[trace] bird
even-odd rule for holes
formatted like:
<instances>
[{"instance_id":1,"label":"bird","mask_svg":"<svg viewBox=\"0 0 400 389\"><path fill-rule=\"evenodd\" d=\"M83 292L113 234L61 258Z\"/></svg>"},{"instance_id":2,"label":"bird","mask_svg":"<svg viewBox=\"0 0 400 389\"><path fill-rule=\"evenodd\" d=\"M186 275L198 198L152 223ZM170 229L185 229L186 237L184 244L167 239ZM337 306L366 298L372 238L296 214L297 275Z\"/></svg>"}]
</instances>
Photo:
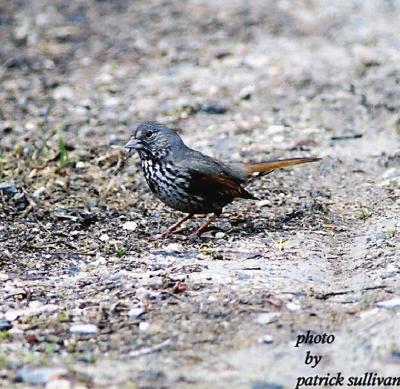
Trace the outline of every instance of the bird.
<instances>
[{"instance_id":1,"label":"bird","mask_svg":"<svg viewBox=\"0 0 400 389\"><path fill-rule=\"evenodd\" d=\"M145 121L134 130L128 142L125 146L127 157L133 155L136 149L140 157L142 170L148 186L153 194L166 205L187 214L157 237L162 238L170 237L182 224L197 214L208 215L206 219L188 238L192 240L198 238L207 228L211 222L221 215L223 208L237 198L257 200L255 196L247 191L244 186L255 176L265 175L276 169L307 163L319 161L321 158L311 157L305 157L266 161L258 163L222 162L186 146L179 134L174 130L161 123L153 121Z\"/></svg>"}]
</instances>

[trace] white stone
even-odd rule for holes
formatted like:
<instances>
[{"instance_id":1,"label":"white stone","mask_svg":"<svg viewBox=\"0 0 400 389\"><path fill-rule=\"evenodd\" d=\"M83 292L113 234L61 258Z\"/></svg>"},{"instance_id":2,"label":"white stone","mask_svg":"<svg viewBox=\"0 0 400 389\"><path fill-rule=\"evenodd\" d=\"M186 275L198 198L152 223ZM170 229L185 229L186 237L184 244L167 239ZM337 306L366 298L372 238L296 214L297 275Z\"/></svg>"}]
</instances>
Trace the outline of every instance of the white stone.
<instances>
[{"instance_id":1,"label":"white stone","mask_svg":"<svg viewBox=\"0 0 400 389\"><path fill-rule=\"evenodd\" d=\"M36 124L31 122L27 122L25 125L25 128L30 131L34 130L35 128L36 130Z\"/></svg>"},{"instance_id":2,"label":"white stone","mask_svg":"<svg viewBox=\"0 0 400 389\"><path fill-rule=\"evenodd\" d=\"M132 308L132 309L128 311L128 316L131 318L136 318L140 316L144 313L144 311L143 309L139 307L140 308Z\"/></svg>"},{"instance_id":3,"label":"white stone","mask_svg":"<svg viewBox=\"0 0 400 389\"><path fill-rule=\"evenodd\" d=\"M148 330L150 326L150 323L146 322L140 322L139 325L139 330L144 332Z\"/></svg>"},{"instance_id":4,"label":"white stone","mask_svg":"<svg viewBox=\"0 0 400 389\"><path fill-rule=\"evenodd\" d=\"M240 90L239 94L239 98L242 99L249 98L253 94L255 89L254 85L247 85Z\"/></svg>"},{"instance_id":5,"label":"white stone","mask_svg":"<svg viewBox=\"0 0 400 389\"><path fill-rule=\"evenodd\" d=\"M54 99L59 100L65 99L66 100L72 100L74 97L74 93L73 89L69 86L63 85L65 86L60 86L55 89L53 93L53 95Z\"/></svg>"},{"instance_id":6,"label":"white stone","mask_svg":"<svg viewBox=\"0 0 400 389\"><path fill-rule=\"evenodd\" d=\"M294 312L296 311L300 311L301 309L301 305L299 303L295 302L288 302L286 305L287 309L290 311Z\"/></svg>"},{"instance_id":7,"label":"white stone","mask_svg":"<svg viewBox=\"0 0 400 389\"><path fill-rule=\"evenodd\" d=\"M94 334L98 332L98 329L96 325L92 324L75 324L77 325L73 325L70 327L70 331L71 333L82 334Z\"/></svg>"},{"instance_id":8,"label":"white stone","mask_svg":"<svg viewBox=\"0 0 400 389\"><path fill-rule=\"evenodd\" d=\"M90 165L82 161L78 161L76 164L76 168L81 169L85 168L89 166Z\"/></svg>"},{"instance_id":9,"label":"white stone","mask_svg":"<svg viewBox=\"0 0 400 389\"><path fill-rule=\"evenodd\" d=\"M383 301L377 303L377 307L381 308L385 308L390 309L400 308L400 297L396 297L394 298L389 300Z\"/></svg>"},{"instance_id":10,"label":"white stone","mask_svg":"<svg viewBox=\"0 0 400 389\"><path fill-rule=\"evenodd\" d=\"M389 168L388 171L387 169L383 175L384 178L389 179L393 179L400 178L400 170L395 168Z\"/></svg>"},{"instance_id":11,"label":"white stone","mask_svg":"<svg viewBox=\"0 0 400 389\"><path fill-rule=\"evenodd\" d=\"M175 243L171 243L166 246L162 248L166 253L170 253L181 252L183 250L183 246L181 244Z\"/></svg>"},{"instance_id":12,"label":"white stone","mask_svg":"<svg viewBox=\"0 0 400 389\"><path fill-rule=\"evenodd\" d=\"M99 238L101 241L106 242L110 240L110 237L106 234L102 234Z\"/></svg>"},{"instance_id":13,"label":"white stone","mask_svg":"<svg viewBox=\"0 0 400 389\"><path fill-rule=\"evenodd\" d=\"M261 207L271 205L271 201L266 199L262 200L261 200L257 202L257 207Z\"/></svg>"},{"instance_id":14,"label":"white stone","mask_svg":"<svg viewBox=\"0 0 400 389\"><path fill-rule=\"evenodd\" d=\"M279 312L271 312L267 313L264 313L258 314L255 320L256 325L257 324L261 324L262 325L271 323L277 321L281 315Z\"/></svg>"},{"instance_id":15,"label":"white stone","mask_svg":"<svg viewBox=\"0 0 400 389\"><path fill-rule=\"evenodd\" d=\"M135 231L137 229L138 225L136 222L132 221L128 221L123 224L123 229L129 231Z\"/></svg>"},{"instance_id":16,"label":"white stone","mask_svg":"<svg viewBox=\"0 0 400 389\"><path fill-rule=\"evenodd\" d=\"M265 344L269 344L273 343L273 337L270 335L266 335L264 336L263 336L259 338L258 338L257 342L260 343Z\"/></svg>"}]
</instances>

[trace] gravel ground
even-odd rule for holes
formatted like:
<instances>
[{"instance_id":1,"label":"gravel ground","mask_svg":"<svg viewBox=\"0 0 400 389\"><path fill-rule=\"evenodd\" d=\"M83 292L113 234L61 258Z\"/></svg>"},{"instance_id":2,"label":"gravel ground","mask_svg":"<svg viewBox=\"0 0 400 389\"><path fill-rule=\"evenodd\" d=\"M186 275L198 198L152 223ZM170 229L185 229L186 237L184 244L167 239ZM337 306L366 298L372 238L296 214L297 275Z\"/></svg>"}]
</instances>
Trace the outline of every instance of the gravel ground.
<instances>
[{"instance_id":1,"label":"gravel ground","mask_svg":"<svg viewBox=\"0 0 400 389\"><path fill-rule=\"evenodd\" d=\"M400 359L400 218L400 1L388 1L284 1L158 1L0 0L0 282L0 377L4 388L213 388L294 389L298 377L341 373L347 377L376 371L380 376L397 376ZM181 216L156 202L144 183L137 156L124 162L122 148L138 122L155 119L177 129L189 145L214 157L250 161L309 155L323 157L321 162L276 172L251 183L248 187L261 201L236 201L198 242L191 243L180 240L148 240ZM334 343L294 347L298 334L334 334ZM316 369L305 364L306 351L324 356ZM186 225L184 233L191 233L201 218Z\"/></svg>"}]
</instances>

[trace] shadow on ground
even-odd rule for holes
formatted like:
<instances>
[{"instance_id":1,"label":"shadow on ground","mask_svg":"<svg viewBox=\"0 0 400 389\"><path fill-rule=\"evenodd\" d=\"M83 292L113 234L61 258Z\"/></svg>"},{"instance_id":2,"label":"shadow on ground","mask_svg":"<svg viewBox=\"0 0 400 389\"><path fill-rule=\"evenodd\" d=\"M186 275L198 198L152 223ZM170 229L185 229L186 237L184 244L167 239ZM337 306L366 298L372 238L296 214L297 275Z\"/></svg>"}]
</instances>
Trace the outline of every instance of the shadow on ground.
<instances>
[{"instance_id":1,"label":"shadow on ground","mask_svg":"<svg viewBox=\"0 0 400 389\"><path fill-rule=\"evenodd\" d=\"M399 324L399 207L400 158L399 147L400 57L398 48L400 5L397 1L332 2L280 1L251 2L65 1L0 2L1 69L0 188L0 276L1 282L0 373L6 387L89 388L167 388L171 387L220 388L293 388L298 376L341 372L346 376L375 371L384 376L397 375L400 351ZM146 187L135 156L124 165L121 150L134 126L144 119L156 119L178 129L188 145L215 157L259 161L275 157L322 156L321 163L276 172L252 183L249 188L261 201L239 201L226 208L222 218L195 244L177 240L150 242L149 238L181 216L156 202ZM335 334L334 344L294 348L296 336L307 331ZM324 357L315 370L304 364L306 350ZM199 219L185 227L184 233L192 232Z\"/></svg>"}]
</instances>

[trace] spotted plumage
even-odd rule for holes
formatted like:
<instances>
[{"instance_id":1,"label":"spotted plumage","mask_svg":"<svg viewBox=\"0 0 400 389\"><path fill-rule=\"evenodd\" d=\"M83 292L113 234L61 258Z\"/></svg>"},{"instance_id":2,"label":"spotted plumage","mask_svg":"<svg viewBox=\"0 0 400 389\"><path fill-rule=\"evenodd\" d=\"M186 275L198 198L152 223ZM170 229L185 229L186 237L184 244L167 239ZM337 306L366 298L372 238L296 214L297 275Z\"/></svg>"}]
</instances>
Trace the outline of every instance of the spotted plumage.
<instances>
[{"instance_id":1,"label":"spotted plumage","mask_svg":"<svg viewBox=\"0 0 400 389\"><path fill-rule=\"evenodd\" d=\"M257 164L231 163L223 163L187 147L176 132L157 122L143 122L134 132L126 147L130 152L136 149L140 156L142 168L146 181L151 191L165 204L188 215L169 229L162 235L166 236L173 232L181 223L196 214L206 214L213 213L218 216L222 211L223 207L231 202L236 198L255 199L243 186L255 173L264 174L278 168L316 161L319 158L296 158L284 160L270 161ZM192 236L198 236L206 227L211 220L207 220Z\"/></svg>"}]
</instances>

